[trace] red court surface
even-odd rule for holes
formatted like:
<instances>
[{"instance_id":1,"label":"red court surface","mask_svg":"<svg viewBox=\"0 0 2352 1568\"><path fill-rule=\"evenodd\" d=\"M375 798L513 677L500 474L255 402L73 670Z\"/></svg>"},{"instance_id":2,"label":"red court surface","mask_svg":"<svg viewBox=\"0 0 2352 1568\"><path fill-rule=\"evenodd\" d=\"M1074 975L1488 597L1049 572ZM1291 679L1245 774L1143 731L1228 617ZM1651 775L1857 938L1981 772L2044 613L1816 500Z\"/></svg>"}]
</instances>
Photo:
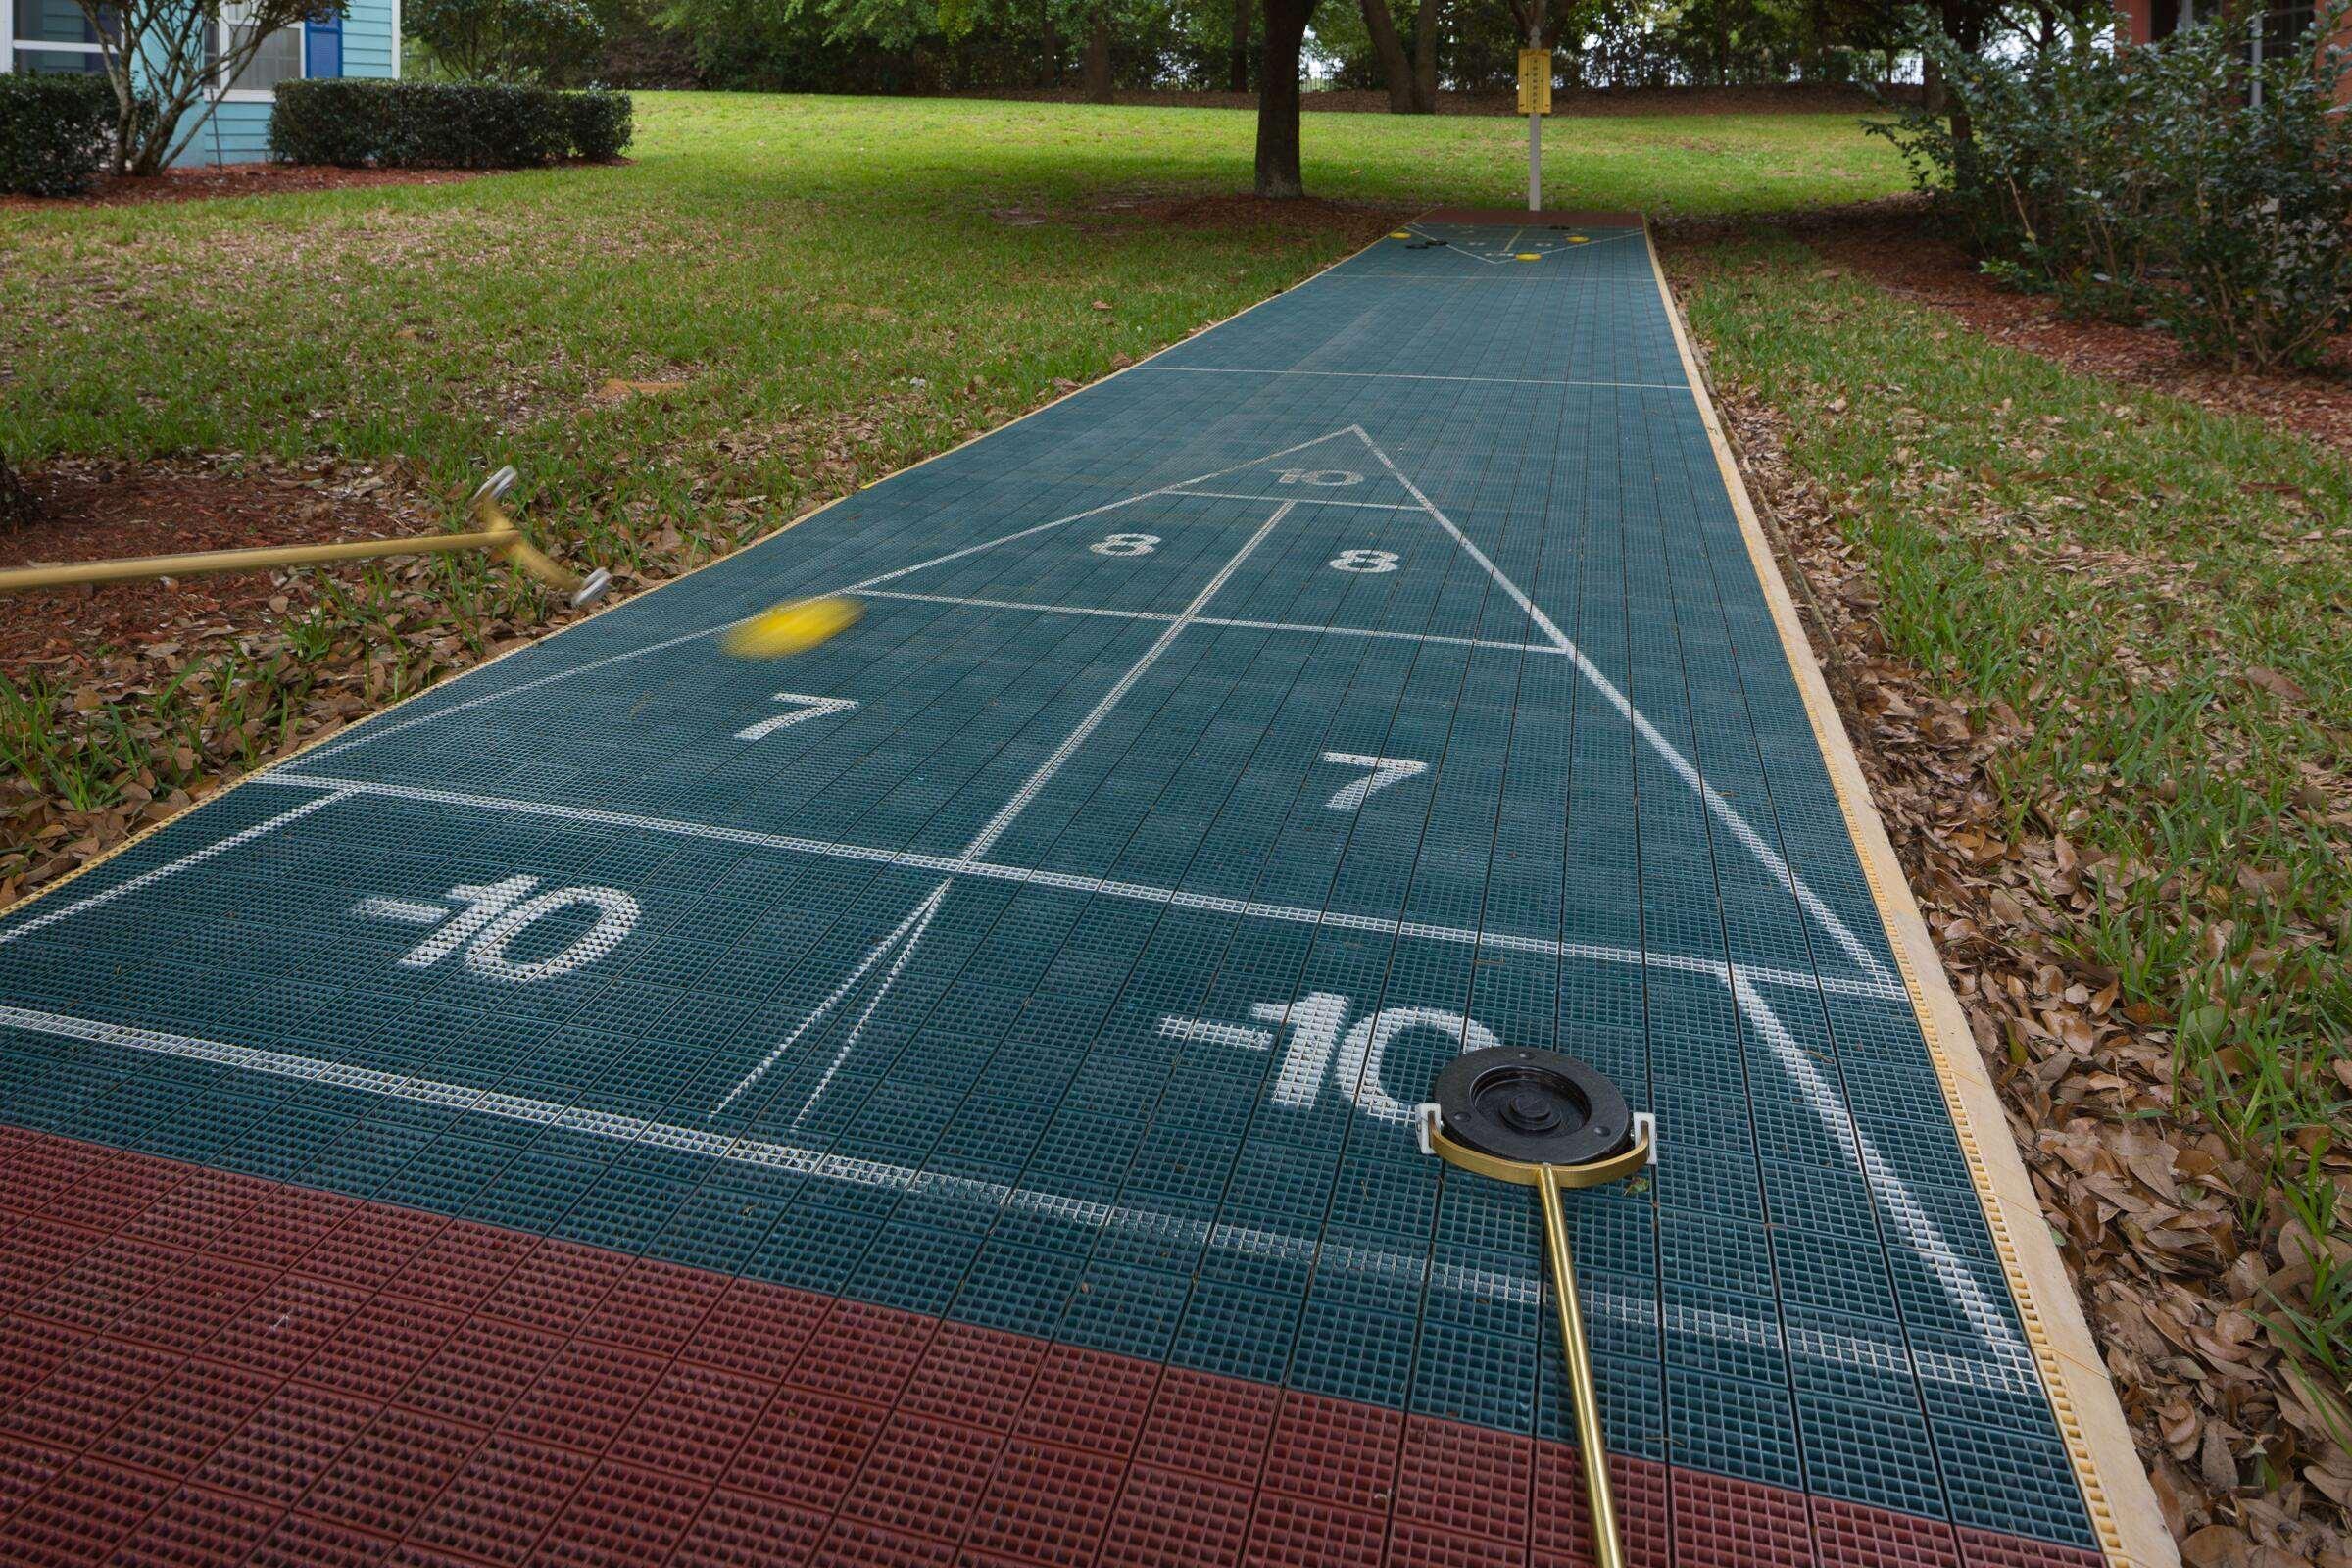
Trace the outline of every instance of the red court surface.
<instances>
[{"instance_id":1,"label":"red court surface","mask_svg":"<svg viewBox=\"0 0 2352 1568\"><path fill-rule=\"evenodd\" d=\"M1258 1565L1566 1568L1588 1562L1582 1479L1573 1446L1178 1368L28 1133L0 1131L1 1254L0 1550L25 1564L810 1564ZM1631 1563L2065 1568L2096 1555L1631 1458L1613 1466Z\"/></svg>"}]
</instances>

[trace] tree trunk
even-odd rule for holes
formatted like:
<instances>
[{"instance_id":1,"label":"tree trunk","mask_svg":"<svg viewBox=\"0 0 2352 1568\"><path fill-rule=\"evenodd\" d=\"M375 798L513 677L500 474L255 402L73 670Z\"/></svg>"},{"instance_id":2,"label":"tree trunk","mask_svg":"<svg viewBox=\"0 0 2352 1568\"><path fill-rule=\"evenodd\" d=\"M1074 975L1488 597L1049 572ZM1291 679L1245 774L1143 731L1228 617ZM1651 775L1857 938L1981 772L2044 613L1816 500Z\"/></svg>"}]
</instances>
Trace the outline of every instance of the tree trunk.
<instances>
[{"instance_id":1,"label":"tree trunk","mask_svg":"<svg viewBox=\"0 0 2352 1568\"><path fill-rule=\"evenodd\" d=\"M1084 66L1084 84L1088 102L1109 105L1113 100L1111 51L1111 20L1108 8L1097 10L1092 20L1086 47Z\"/></svg>"},{"instance_id":2,"label":"tree trunk","mask_svg":"<svg viewBox=\"0 0 2352 1568\"><path fill-rule=\"evenodd\" d=\"M30 524L33 514L33 504L30 494L16 477L4 458L0 458L0 531Z\"/></svg>"},{"instance_id":3,"label":"tree trunk","mask_svg":"<svg viewBox=\"0 0 2352 1568\"><path fill-rule=\"evenodd\" d=\"M1056 89L1061 83L1061 42L1054 10L1049 6L1043 20L1044 87Z\"/></svg>"},{"instance_id":4,"label":"tree trunk","mask_svg":"<svg viewBox=\"0 0 2352 1568\"><path fill-rule=\"evenodd\" d=\"M1380 65L1389 99L1390 113L1404 114L1414 112L1414 97L1410 63L1406 60L1387 0L1359 0L1359 8Z\"/></svg>"},{"instance_id":5,"label":"tree trunk","mask_svg":"<svg viewBox=\"0 0 2352 1568\"><path fill-rule=\"evenodd\" d=\"M1972 56L1981 52L1984 41L1986 17L1981 8L1982 0L1944 0L1940 8L1943 31L1958 49ZM1948 85L1938 78L1936 86L1944 91L1951 134L1956 157L1973 156L1973 122L1965 104L1948 93Z\"/></svg>"},{"instance_id":6,"label":"tree trunk","mask_svg":"<svg viewBox=\"0 0 2352 1568\"><path fill-rule=\"evenodd\" d=\"M1229 89L1237 93L1249 91L1249 60L1251 11L1250 0L1234 0L1234 4L1229 60Z\"/></svg>"},{"instance_id":7,"label":"tree trunk","mask_svg":"<svg viewBox=\"0 0 2352 1568\"><path fill-rule=\"evenodd\" d=\"M1437 111L1438 77L1438 26L1441 0L1420 0L1415 23L1414 71L1414 107L1416 113L1434 115Z\"/></svg>"},{"instance_id":8,"label":"tree trunk","mask_svg":"<svg viewBox=\"0 0 2352 1568\"><path fill-rule=\"evenodd\" d=\"M1304 196L1300 165L1300 48L1317 0L1264 0L1254 190L1263 198L1294 199Z\"/></svg>"}]
</instances>

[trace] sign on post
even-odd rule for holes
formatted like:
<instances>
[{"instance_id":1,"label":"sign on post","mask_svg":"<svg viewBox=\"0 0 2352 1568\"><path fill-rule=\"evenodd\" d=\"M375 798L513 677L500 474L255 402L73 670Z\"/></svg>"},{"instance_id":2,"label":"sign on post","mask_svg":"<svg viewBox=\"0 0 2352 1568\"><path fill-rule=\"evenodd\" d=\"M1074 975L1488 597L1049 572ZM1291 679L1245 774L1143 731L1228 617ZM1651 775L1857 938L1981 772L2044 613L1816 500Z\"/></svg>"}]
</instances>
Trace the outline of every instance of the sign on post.
<instances>
[{"instance_id":1,"label":"sign on post","mask_svg":"<svg viewBox=\"0 0 2352 1568\"><path fill-rule=\"evenodd\" d=\"M1551 94L1553 75L1550 51L1546 49L1521 49L1518 56L1518 109L1520 113L1530 115L1548 115L1551 111Z\"/></svg>"}]
</instances>

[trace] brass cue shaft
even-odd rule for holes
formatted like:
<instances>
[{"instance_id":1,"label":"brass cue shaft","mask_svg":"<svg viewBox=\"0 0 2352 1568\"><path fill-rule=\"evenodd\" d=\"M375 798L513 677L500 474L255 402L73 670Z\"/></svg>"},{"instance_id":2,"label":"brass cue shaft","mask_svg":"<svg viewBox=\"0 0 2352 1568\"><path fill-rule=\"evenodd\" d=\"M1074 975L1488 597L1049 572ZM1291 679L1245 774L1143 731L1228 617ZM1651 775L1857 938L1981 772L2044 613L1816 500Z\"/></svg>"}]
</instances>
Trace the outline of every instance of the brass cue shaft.
<instances>
[{"instance_id":1,"label":"brass cue shaft","mask_svg":"<svg viewBox=\"0 0 2352 1568\"><path fill-rule=\"evenodd\" d=\"M0 592L167 576L182 576L416 554L453 553L475 548L510 549L520 537L507 528L480 532L415 536L392 539L350 541L305 546L263 547L7 569L0 569Z\"/></svg>"},{"instance_id":2,"label":"brass cue shaft","mask_svg":"<svg viewBox=\"0 0 2352 1568\"><path fill-rule=\"evenodd\" d=\"M1607 1465L1603 1428L1577 1287L1563 1203L1552 1167L1545 1166L1535 1185L1542 1204L1549 1262L1584 1470L1596 1568L1624 1568L1618 1522Z\"/></svg>"}]
</instances>

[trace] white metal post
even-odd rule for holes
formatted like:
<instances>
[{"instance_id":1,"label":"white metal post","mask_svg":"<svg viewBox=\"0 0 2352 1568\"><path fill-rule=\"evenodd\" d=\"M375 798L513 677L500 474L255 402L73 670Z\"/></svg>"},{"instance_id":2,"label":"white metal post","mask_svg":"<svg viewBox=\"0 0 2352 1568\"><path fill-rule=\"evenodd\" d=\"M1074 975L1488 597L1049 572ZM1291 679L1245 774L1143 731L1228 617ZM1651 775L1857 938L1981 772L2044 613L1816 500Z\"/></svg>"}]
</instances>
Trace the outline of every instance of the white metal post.
<instances>
[{"instance_id":1,"label":"white metal post","mask_svg":"<svg viewBox=\"0 0 2352 1568\"><path fill-rule=\"evenodd\" d=\"M1528 208L1530 212L1540 212L1542 205L1541 147L1541 113L1531 112L1529 117L1528 184Z\"/></svg>"}]
</instances>

